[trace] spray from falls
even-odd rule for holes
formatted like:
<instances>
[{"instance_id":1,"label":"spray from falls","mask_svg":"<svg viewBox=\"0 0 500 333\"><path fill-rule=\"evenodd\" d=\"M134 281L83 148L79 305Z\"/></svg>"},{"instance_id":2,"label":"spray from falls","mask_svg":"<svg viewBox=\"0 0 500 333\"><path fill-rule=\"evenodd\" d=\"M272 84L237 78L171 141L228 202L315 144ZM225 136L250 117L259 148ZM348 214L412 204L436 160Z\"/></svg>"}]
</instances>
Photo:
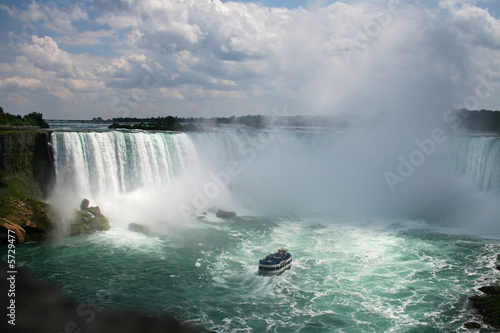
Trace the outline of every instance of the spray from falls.
<instances>
[{"instance_id":1,"label":"spray from falls","mask_svg":"<svg viewBox=\"0 0 500 333\"><path fill-rule=\"evenodd\" d=\"M465 176L473 180L479 189L483 191L500 190L500 137L463 137L457 137L454 141L448 158L448 162L454 169L457 174Z\"/></svg>"},{"instance_id":2,"label":"spray from falls","mask_svg":"<svg viewBox=\"0 0 500 333\"><path fill-rule=\"evenodd\" d=\"M84 197L101 206L103 211L114 224L125 225L134 222L150 225L160 225L174 224L185 217L179 207L188 207L188 210L194 210L190 201L194 189L201 186L206 179L208 172L217 164L212 164L203 150L220 146L218 142L205 143L199 138L189 136L183 133L154 133L109 131L111 132L54 132L52 139L56 170L56 186L52 200L59 209L63 220L70 220L74 209ZM221 187L220 194L211 204L223 205L222 201L227 197L225 187ZM204 140L218 139L207 136ZM199 208L208 210L208 206Z\"/></svg>"}]
</instances>

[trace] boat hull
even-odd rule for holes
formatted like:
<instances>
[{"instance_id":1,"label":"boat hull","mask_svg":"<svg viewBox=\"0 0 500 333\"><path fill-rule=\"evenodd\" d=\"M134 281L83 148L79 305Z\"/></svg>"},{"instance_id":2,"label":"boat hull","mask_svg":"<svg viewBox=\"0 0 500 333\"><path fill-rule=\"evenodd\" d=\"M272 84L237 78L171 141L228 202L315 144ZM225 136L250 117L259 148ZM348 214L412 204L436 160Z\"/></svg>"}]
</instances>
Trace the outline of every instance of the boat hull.
<instances>
[{"instance_id":1,"label":"boat hull","mask_svg":"<svg viewBox=\"0 0 500 333\"><path fill-rule=\"evenodd\" d=\"M292 264L292 262L291 258L288 260L282 265L259 265L258 275L269 276L276 276L281 274L285 271L291 268Z\"/></svg>"}]
</instances>

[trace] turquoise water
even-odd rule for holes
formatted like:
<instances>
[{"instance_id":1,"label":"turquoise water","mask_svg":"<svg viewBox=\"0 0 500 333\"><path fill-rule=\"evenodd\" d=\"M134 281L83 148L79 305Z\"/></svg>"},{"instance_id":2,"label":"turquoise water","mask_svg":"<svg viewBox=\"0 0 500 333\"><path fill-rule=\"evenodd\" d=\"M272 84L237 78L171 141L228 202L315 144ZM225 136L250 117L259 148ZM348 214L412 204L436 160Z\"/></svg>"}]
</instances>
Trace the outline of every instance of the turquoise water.
<instances>
[{"instance_id":1,"label":"turquoise water","mask_svg":"<svg viewBox=\"0 0 500 333\"><path fill-rule=\"evenodd\" d=\"M157 316L170 314L192 325L219 332L443 332L462 331L463 322L475 319L467 303L467 297L476 293L478 287L498 277L497 271L493 269L495 255L500 249L499 242L457 235L447 235L428 228L416 221L350 221L319 218L294 219L281 217L240 217L230 220L220 220L210 213L205 221L195 221L182 227L173 228L163 235L147 236L116 227L93 235L61 239L51 243L18 246L17 261L45 281L61 287L70 297L100 309L116 310L135 309ZM257 274L258 259L282 246L288 246L294 260L292 269L277 277L264 277Z\"/></svg>"},{"instance_id":2,"label":"turquoise water","mask_svg":"<svg viewBox=\"0 0 500 333\"><path fill-rule=\"evenodd\" d=\"M56 185L49 201L57 218L57 240L51 243L19 246L16 259L42 279L60 287L72 298L100 309L115 310L135 309L156 316L170 314L191 325L218 332L461 332L466 321L479 320L468 307L467 297L477 293L477 288L499 278L500 272L494 268L496 254L500 252L498 220L500 195L499 138L468 137L451 139L448 145L439 146L420 163L392 192L384 177L385 171L398 172L399 157L409 158L417 147L411 134L408 142L383 135L329 131L276 129L257 131L218 129L210 133L175 133L128 131L84 131L54 132L51 142L55 161ZM92 206L98 205L111 224L111 230L87 236L67 237L67 229L83 197L89 199ZM293 267L278 277L265 277L257 275L258 261L283 246L287 247L293 256ZM126 230L131 222L150 227L156 236L141 235ZM239 217L222 221L213 214L217 208L236 211ZM208 211L203 221L195 218Z\"/></svg>"}]
</instances>

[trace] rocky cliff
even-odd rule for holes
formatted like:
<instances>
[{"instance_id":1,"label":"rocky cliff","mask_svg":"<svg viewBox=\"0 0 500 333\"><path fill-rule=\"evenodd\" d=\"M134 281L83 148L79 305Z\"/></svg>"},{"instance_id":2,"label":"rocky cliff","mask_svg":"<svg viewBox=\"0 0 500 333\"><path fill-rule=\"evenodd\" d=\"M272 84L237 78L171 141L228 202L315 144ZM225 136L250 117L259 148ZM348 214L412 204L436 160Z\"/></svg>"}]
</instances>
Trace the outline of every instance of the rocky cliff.
<instances>
[{"instance_id":1,"label":"rocky cliff","mask_svg":"<svg viewBox=\"0 0 500 333\"><path fill-rule=\"evenodd\" d=\"M47 195L54 177L54 173L52 165L52 155L50 149L50 131L34 130L14 130L0 130L0 177L4 178L13 175L24 174L34 178L42 195ZM30 193L36 195L40 195L40 193Z\"/></svg>"},{"instance_id":2,"label":"rocky cliff","mask_svg":"<svg viewBox=\"0 0 500 333\"><path fill-rule=\"evenodd\" d=\"M0 242L4 241L8 229L15 230L17 242L35 241L44 240L51 228L51 224L48 218L48 205L41 200L48 194L53 178L53 171L49 141L51 132L37 129L21 130L9 129L0 131Z\"/></svg>"}]
</instances>

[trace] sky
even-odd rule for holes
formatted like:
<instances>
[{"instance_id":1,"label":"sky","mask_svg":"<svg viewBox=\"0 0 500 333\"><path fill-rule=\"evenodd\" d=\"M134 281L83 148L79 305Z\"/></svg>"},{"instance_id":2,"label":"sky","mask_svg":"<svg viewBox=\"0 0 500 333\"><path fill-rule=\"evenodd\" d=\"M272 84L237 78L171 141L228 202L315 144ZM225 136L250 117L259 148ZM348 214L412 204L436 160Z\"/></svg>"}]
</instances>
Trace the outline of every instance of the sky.
<instances>
[{"instance_id":1,"label":"sky","mask_svg":"<svg viewBox=\"0 0 500 333\"><path fill-rule=\"evenodd\" d=\"M6 0L0 1L0 106L7 112L15 114L42 112L47 119L78 119L157 116L204 117L256 114L269 115L351 115L374 116L382 112L396 112L403 109L417 113L424 109L443 114L447 108L489 109L500 110L500 1L446 0L303 1L295 0L231 1L209 0L48 0L44 1Z\"/></svg>"}]
</instances>

